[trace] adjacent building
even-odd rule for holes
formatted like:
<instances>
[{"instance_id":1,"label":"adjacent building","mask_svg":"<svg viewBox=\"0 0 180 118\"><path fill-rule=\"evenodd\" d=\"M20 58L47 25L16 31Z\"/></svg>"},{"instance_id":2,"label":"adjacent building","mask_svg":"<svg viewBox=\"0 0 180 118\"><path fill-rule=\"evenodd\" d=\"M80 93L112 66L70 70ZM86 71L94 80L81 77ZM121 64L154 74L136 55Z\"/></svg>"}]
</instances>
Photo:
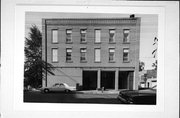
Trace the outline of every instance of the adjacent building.
<instances>
[{"instance_id":1,"label":"adjacent building","mask_svg":"<svg viewBox=\"0 0 180 118\"><path fill-rule=\"evenodd\" d=\"M56 83L67 83L68 85L75 86L78 84L82 87L83 90L93 90L104 87L106 89L138 89L139 75L138 77L139 67L139 58L140 36L140 18L134 17L129 18L100 18L80 19L76 18L64 19L43 19L42 22L42 49L43 53L42 55L42 59L51 64L56 68L54 72L56 75L48 75L48 73L45 74L45 78L43 80L43 86L50 86Z\"/></svg>"},{"instance_id":2,"label":"adjacent building","mask_svg":"<svg viewBox=\"0 0 180 118\"><path fill-rule=\"evenodd\" d=\"M154 70L144 70L141 72L139 72L140 74L139 73L140 77L140 87L142 88L146 87L144 88L150 88L156 85L157 85L157 70L153 69Z\"/></svg>"}]
</instances>

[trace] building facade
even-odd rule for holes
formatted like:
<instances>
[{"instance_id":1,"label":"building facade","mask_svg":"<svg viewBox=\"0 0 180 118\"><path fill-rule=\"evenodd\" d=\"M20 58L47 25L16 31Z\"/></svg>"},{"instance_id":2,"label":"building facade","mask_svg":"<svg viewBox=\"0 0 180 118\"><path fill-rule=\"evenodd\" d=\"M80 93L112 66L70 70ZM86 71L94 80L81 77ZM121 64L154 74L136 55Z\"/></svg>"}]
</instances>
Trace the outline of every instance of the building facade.
<instances>
[{"instance_id":1,"label":"building facade","mask_svg":"<svg viewBox=\"0 0 180 118\"><path fill-rule=\"evenodd\" d=\"M54 72L56 75L51 75L45 74L45 78L43 80L43 86L50 86L56 83L67 83L68 85L75 86L78 84L82 87L83 90L93 90L104 87L106 89L138 89L138 84L139 78L138 74L139 70L139 62L140 28L140 18L132 17L134 18L108 18L86 19L42 19L42 38L43 36L42 45L42 59L51 64L56 68Z\"/></svg>"},{"instance_id":2,"label":"building facade","mask_svg":"<svg viewBox=\"0 0 180 118\"><path fill-rule=\"evenodd\" d=\"M154 70L143 70L142 72L138 72L142 74L138 74L140 75L140 87L150 88L156 85L157 85L157 70L153 69Z\"/></svg>"}]
</instances>

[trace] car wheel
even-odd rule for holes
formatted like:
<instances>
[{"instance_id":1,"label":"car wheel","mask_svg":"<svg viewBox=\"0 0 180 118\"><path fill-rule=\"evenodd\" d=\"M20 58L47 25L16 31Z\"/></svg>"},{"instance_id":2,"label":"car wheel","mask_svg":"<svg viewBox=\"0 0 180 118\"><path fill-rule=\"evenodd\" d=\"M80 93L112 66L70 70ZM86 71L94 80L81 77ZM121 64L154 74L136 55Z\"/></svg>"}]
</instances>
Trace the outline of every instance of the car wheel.
<instances>
[{"instance_id":1,"label":"car wheel","mask_svg":"<svg viewBox=\"0 0 180 118\"><path fill-rule=\"evenodd\" d=\"M44 92L47 93L49 92L49 89L44 89Z\"/></svg>"},{"instance_id":2,"label":"car wheel","mask_svg":"<svg viewBox=\"0 0 180 118\"><path fill-rule=\"evenodd\" d=\"M65 92L68 93L71 91L67 89L66 88Z\"/></svg>"}]
</instances>

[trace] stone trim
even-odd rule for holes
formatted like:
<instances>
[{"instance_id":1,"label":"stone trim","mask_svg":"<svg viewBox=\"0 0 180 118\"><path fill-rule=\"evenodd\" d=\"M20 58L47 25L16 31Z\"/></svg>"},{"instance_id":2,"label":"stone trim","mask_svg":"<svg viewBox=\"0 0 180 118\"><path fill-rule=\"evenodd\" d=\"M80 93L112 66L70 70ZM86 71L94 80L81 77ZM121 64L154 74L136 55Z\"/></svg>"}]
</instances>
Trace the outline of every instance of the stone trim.
<instances>
[{"instance_id":1,"label":"stone trim","mask_svg":"<svg viewBox=\"0 0 180 118\"><path fill-rule=\"evenodd\" d=\"M117 25L128 24L132 24L130 25L134 24L134 25L138 22L136 21L141 19L139 18L116 18L100 19L96 18L98 19L46 19L46 24L51 25L92 25L90 26L97 25Z\"/></svg>"}]
</instances>

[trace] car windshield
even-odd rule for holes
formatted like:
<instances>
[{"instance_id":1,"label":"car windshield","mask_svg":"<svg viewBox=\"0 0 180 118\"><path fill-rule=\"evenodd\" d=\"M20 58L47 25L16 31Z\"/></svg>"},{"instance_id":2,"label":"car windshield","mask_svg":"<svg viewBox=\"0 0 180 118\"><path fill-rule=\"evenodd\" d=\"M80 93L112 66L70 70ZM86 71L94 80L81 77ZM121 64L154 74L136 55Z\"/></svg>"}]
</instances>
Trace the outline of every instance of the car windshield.
<instances>
[{"instance_id":1,"label":"car windshield","mask_svg":"<svg viewBox=\"0 0 180 118\"><path fill-rule=\"evenodd\" d=\"M70 87L65 83L62 84L66 87Z\"/></svg>"},{"instance_id":2,"label":"car windshield","mask_svg":"<svg viewBox=\"0 0 180 118\"><path fill-rule=\"evenodd\" d=\"M156 85L151 88L151 89L156 90L157 89L157 85Z\"/></svg>"},{"instance_id":3,"label":"car windshield","mask_svg":"<svg viewBox=\"0 0 180 118\"><path fill-rule=\"evenodd\" d=\"M53 86L53 87L58 86L60 85L57 83L56 82Z\"/></svg>"}]
</instances>

